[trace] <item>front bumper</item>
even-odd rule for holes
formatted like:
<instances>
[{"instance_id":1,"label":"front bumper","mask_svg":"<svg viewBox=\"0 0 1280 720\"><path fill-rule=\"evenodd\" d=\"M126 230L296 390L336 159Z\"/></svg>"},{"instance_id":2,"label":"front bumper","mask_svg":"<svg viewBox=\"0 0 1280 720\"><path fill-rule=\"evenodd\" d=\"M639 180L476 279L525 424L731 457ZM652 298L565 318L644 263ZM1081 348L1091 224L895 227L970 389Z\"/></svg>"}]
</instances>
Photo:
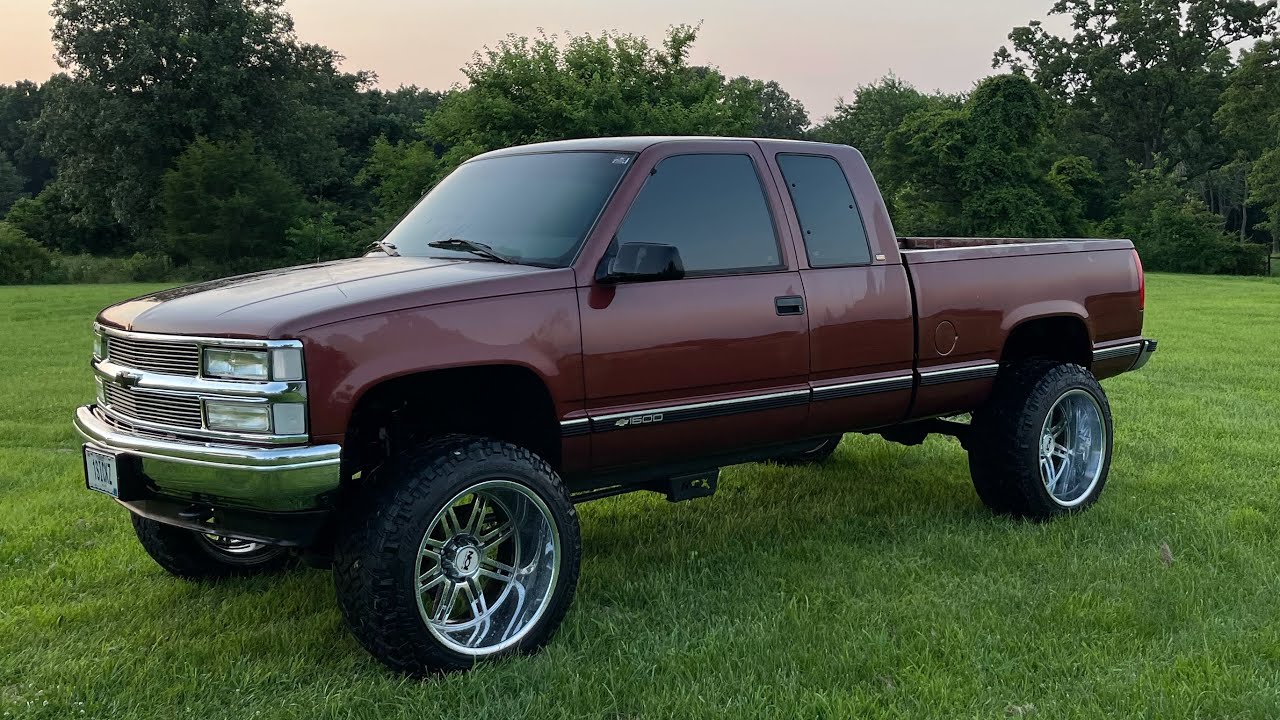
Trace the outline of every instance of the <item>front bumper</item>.
<instances>
[{"instance_id":1,"label":"front bumper","mask_svg":"<svg viewBox=\"0 0 1280 720\"><path fill-rule=\"evenodd\" d=\"M146 435L118 425L104 417L93 405L77 408L74 421L75 428L88 444L134 459L150 500L259 512L280 513L320 510L327 507L329 498L340 486L341 445L329 445L264 448L204 441L185 441Z\"/></svg>"}]
</instances>

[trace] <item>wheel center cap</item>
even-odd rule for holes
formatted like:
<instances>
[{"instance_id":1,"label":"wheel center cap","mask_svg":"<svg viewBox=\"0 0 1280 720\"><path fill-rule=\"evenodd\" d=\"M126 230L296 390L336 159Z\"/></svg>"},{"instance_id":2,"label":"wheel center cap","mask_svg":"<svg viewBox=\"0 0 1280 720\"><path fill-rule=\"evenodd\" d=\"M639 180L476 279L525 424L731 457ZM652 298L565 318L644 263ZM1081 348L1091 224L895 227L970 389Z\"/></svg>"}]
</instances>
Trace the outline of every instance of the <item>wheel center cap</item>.
<instances>
[{"instance_id":1,"label":"wheel center cap","mask_svg":"<svg viewBox=\"0 0 1280 720\"><path fill-rule=\"evenodd\" d=\"M1054 437L1049 434L1043 434L1041 442L1041 455L1049 455L1054 445Z\"/></svg>"},{"instance_id":2,"label":"wheel center cap","mask_svg":"<svg viewBox=\"0 0 1280 720\"><path fill-rule=\"evenodd\" d=\"M477 547L468 545L458 549L454 555L452 562L453 569L461 576L466 577L472 577L476 575L480 568L480 553Z\"/></svg>"}]
</instances>

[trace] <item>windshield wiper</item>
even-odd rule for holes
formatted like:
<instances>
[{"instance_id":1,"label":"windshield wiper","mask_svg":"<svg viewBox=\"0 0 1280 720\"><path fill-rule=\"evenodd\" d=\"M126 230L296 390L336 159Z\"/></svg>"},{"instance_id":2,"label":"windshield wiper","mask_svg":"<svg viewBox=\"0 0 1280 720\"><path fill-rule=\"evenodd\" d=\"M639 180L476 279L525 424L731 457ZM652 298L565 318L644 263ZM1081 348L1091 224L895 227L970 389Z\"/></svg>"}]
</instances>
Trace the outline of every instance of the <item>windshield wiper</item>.
<instances>
[{"instance_id":1,"label":"windshield wiper","mask_svg":"<svg viewBox=\"0 0 1280 720\"><path fill-rule=\"evenodd\" d=\"M383 252L388 256L393 257L398 257L400 254L395 244L382 240L375 240L370 244L375 248Z\"/></svg>"},{"instance_id":2,"label":"windshield wiper","mask_svg":"<svg viewBox=\"0 0 1280 720\"><path fill-rule=\"evenodd\" d=\"M514 260L495 251L488 245L474 241L457 238L450 238L445 240L434 241L427 243L429 247L458 251L467 252L502 263L513 264Z\"/></svg>"}]
</instances>

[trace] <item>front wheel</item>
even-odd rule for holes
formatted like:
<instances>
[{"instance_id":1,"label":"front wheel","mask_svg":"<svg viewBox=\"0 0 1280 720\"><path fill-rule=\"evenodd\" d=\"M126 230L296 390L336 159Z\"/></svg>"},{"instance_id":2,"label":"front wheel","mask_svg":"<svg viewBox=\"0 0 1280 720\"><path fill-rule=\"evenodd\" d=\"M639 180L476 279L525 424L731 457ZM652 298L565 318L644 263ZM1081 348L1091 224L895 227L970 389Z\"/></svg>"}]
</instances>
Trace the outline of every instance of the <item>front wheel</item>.
<instances>
[{"instance_id":1,"label":"front wheel","mask_svg":"<svg viewBox=\"0 0 1280 720\"><path fill-rule=\"evenodd\" d=\"M369 493L339 535L334 560L335 585L342 614L359 642L388 667L414 676L469 668L481 660L535 651L547 643L561 622L574 595L582 546L576 513L555 472L532 452L508 443L473 437L452 437L404 455L372 478Z\"/></svg>"},{"instance_id":2,"label":"front wheel","mask_svg":"<svg viewBox=\"0 0 1280 720\"><path fill-rule=\"evenodd\" d=\"M286 548L194 531L169 525L137 515L131 515L135 533L143 547L156 563L172 574L188 580L210 580L275 572L286 568L295 562L295 558Z\"/></svg>"},{"instance_id":3,"label":"front wheel","mask_svg":"<svg viewBox=\"0 0 1280 720\"><path fill-rule=\"evenodd\" d=\"M1097 500L1107 480L1112 453L1112 418L1105 393L1091 373L1079 365L1034 360L1003 368L989 403L974 416L969 462L975 488L986 505L997 512L1034 519L1044 520L1084 509Z\"/></svg>"}]
</instances>

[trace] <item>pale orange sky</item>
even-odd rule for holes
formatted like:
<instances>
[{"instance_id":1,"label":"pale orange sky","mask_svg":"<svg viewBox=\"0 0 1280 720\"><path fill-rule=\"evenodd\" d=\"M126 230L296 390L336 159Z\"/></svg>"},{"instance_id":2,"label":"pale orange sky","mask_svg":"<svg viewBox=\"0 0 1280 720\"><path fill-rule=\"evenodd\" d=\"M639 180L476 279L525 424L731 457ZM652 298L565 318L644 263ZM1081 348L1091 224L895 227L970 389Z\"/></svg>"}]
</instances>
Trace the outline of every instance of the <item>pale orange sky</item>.
<instances>
[{"instance_id":1,"label":"pale orange sky","mask_svg":"<svg viewBox=\"0 0 1280 720\"><path fill-rule=\"evenodd\" d=\"M923 90L963 91L991 72L990 59L1013 27L1044 16L1052 0L898 0L894 2L855 0L655 0L628 3L581 0L449 0L290 0L285 7L294 16L299 38L335 49L347 57L345 68L376 71L384 88L408 84L443 90L463 79L459 69L476 50L511 33L529 35L541 27L552 33L578 33L617 29L659 41L670 24L703 22L692 61L715 64L726 74L776 80L804 103L815 122L832 109L838 97L891 71ZM56 70L49 34L51 23L48 0L2 0L0 8L0 83L26 79L42 81ZM1067 23L1056 17L1050 28L1064 28Z\"/></svg>"}]
</instances>

